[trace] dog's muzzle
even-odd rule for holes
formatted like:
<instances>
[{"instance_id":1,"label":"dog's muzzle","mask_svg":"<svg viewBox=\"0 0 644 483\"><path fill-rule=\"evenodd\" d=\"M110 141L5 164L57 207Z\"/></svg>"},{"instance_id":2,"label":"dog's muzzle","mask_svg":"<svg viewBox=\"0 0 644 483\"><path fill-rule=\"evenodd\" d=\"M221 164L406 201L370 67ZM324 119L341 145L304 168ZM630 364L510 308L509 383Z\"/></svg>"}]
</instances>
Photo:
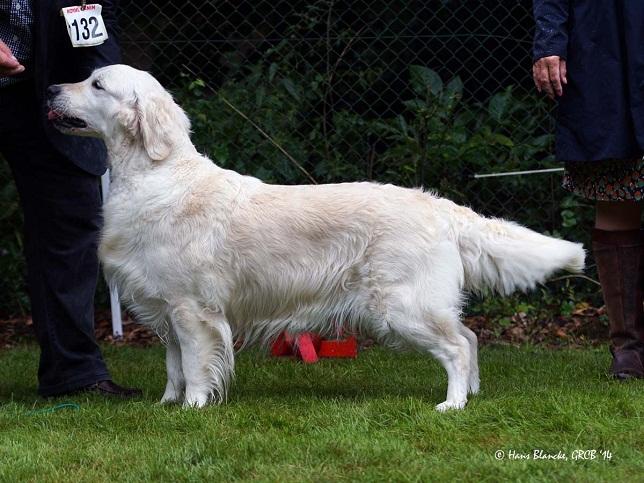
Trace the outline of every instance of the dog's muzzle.
<instances>
[{"instance_id":1,"label":"dog's muzzle","mask_svg":"<svg viewBox=\"0 0 644 483\"><path fill-rule=\"evenodd\" d=\"M60 109L55 106L55 101L57 97L62 91L62 87L58 85L52 85L47 88L46 94L48 110L47 117L56 127L65 128L83 128L87 127L87 123L83 120L79 118L65 115L64 110Z\"/></svg>"}]
</instances>

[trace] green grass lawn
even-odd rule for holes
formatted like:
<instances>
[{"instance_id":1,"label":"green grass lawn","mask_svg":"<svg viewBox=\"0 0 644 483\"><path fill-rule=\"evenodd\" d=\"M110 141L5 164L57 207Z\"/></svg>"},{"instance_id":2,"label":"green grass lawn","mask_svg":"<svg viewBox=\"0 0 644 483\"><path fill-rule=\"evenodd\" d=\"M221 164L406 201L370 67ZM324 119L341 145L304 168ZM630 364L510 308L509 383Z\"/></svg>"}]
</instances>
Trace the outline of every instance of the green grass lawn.
<instances>
[{"instance_id":1,"label":"green grass lawn","mask_svg":"<svg viewBox=\"0 0 644 483\"><path fill-rule=\"evenodd\" d=\"M37 349L29 345L0 353L0 481L187 481L191 480L330 481L443 481L447 480L484 481L515 480L644 481L643 382L618 383L604 374L610 360L606 349L569 350L499 347L483 347L480 355L482 390L462 412L436 413L433 406L445 399L446 375L436 362L419 354L399 354L380 349L365 350L357 360L325 360L309 367L288 359L270 359L254 353L238 354L237 377L226 405L197 410L158 404L166 380L162 346L145 349L104 347L105 354L117 382L144 387L144 399L131 402L107 401L93 395L43 401L35 396ZM533 454L534 450L566 454L568 461L508 460L510 452ZM573 450L610 450L610 460L598 453L595 460L572 460ZM81 408L49 412L37 411L64 402L76 402ZM497 450L506 452L503 460L494 459Z\"/></svg>"}]
</instances>

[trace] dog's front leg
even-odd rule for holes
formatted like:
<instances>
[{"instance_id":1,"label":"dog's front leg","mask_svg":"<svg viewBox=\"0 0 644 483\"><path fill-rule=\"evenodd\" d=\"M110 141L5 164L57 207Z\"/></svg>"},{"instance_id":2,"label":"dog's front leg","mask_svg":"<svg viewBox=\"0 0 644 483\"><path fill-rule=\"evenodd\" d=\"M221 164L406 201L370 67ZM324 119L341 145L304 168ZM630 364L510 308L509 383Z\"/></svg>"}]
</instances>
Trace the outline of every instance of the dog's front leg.
<instances>
[{"instance_id":1,"label":"dog's front leg","mask_svg":"<svg viewBox=\"0 0 644 483\"><path fill-rule=\"evenodd\" d=\"M178 338L170 322L169 325L166 350L166 360L167 382L164 394L160 403L170 403L182 401L185 387L185 379L183 373L181 358L181 351Z\"/></svg>"},{"instance_id":2,"label":"dog's front leg","mask_svg":"<svg viewBox=\"0 0 644 483\"><path fill-rule=\"evenodd\" d=\"M211 400L219 402L225 399L228 383L234 372L234 355L231 328L223 316L200 309L192 304L186 304L174 309L172 319L173 327L180 345L181 363L185 380L185 393L184 406L203 407Z\"/></svg>"}]
</instances>

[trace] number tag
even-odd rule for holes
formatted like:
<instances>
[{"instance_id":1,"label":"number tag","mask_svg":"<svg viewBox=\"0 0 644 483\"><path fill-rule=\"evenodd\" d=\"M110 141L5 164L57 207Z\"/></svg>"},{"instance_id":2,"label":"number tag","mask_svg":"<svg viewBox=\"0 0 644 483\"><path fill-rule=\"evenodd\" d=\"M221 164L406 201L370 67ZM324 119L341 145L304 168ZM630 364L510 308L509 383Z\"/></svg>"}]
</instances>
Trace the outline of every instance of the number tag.
<instances>
[{"instance_id":1,"label":"number tag","mask_svg":"<svg viewBox=\"0 0 644 483\"><path fill-rule=\"evenodd\" d=\"M100 4L87 4L84 9L80 6L76 6L66 7L62 9L62 13L65 19L69 36L73 47L88 47L102 44L108 37L108 35L101 15L102 7Z\"/></svg>"}]
</instances>

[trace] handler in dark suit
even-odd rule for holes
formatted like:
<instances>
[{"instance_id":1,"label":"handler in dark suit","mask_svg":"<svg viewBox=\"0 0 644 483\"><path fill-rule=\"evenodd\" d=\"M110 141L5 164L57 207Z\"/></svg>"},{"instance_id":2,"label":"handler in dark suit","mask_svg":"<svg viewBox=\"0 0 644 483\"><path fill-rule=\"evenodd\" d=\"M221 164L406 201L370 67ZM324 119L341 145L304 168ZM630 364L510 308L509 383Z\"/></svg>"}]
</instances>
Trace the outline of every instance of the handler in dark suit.
<instances>
[{"instance_id":1,"label":"handler in dark suit","mask_svg":"<svg viewBox=\"0 0 644 483\"><path fill-rule=\"evenodd\" d=\"M39 393L47 397L86 389L105 394L135 396L139 391L123 388L112 382L94 336L94 296L98 274L97 237L100 226L101 197L98 176L106 170L106 149L97 139L64 136L49 125L46 118L46 89L50 84L82 81L97 67L120 62L120 55L117 43L116 0L100 1L109 39L100 46L73 49L61 12L63 6L80 5L79 1L45 0L0 0L0 151L9 163L20 195L25 221L25 251L28 270L27 277L33 320L41 350L39 373Z\"/></svg>"},{"instance_id":2,"label":"handler in dark suit","mask_svg":"<svg viewBox=\"0 0 644 483\"><path fill-rule=\"evenodd\" d=\"M644 194L644 30L644 0L595 1L591 0L534 0L534 13L536 22L533 75L538 90L559 98L556 138L556 157L565 163L564 187L577 194L596 201L596 221L593 233L593 249L610 323L611 349L614 357L611 369L614 376L621 379L644 376L644 317L642 296L644 281L644 244L641 228L641 204Z\"/></svg>"}]
</instances>

